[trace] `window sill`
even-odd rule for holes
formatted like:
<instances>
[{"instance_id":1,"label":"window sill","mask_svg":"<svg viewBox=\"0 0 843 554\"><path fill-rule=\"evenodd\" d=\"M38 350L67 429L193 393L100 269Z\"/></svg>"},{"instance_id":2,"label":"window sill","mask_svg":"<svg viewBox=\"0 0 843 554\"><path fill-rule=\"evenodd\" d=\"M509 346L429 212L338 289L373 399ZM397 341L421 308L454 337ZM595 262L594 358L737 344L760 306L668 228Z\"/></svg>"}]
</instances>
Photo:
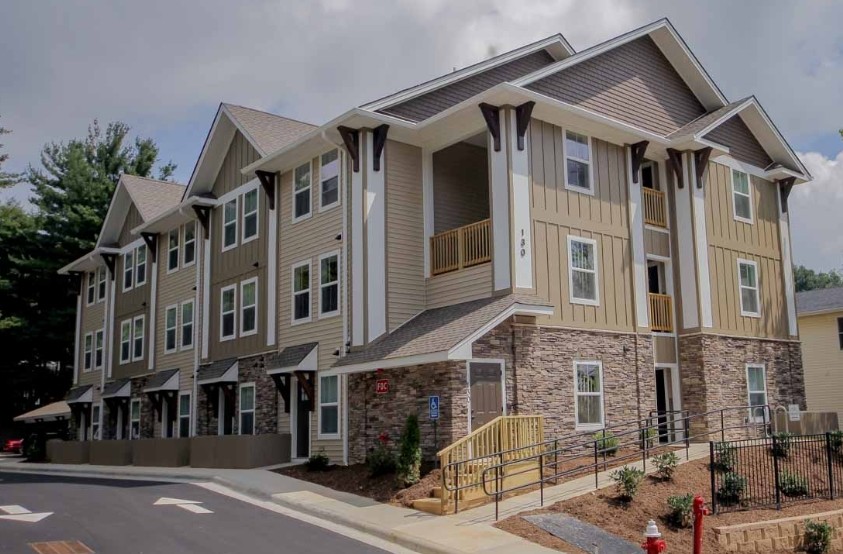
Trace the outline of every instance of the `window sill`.
<instances>
[{"instance_id":1,"label":"window sill","mask_svg":"<svg viewBox=\"0 0 843 554\"><path fill-rule=\"evenodd\" d=\"M324 206L320 206L318 213L322 213L327 212L335 208L339 207L340 203L339 201Z\"/></svg>"},{"instance_id":2,"label":"window sill","mask_svg":"<svg viewBox=\"0 0 843 554\"><path fill-rule=\"evenodd\" d=\"M571 297L570 299L570 303L573 304L591 306L600 306L599 300L580 299Z\"/></svg>"},{"instance_id":3,"label":"window sill","mask_svg":"<svg viewBox=\"0 0 843 554\"><path fill-rule=\"evenodd\" d=\"M754 223L754 219L750 218L745 218L734 214L733 218L735 221L751 225L755 224Z\"/></svg>"},{"instance_id":4,"label":"window sill","mask_svg":"<svg viewBox=\"0 0 843 554\"><path fill-rule=\"evenodd\" d=\"M219 341L220 342L224 342L234 340L236 337L236 335L232 335L228 336L220 336Z\"/></svg>"},{"instance_id":5,"label":"window sill","mask_svg":"<svg viewBox=\"0 0 843 554\"><path fill-rule=\"evenodd\" d=\"M257 335L258 334L258 330L256 328L255 330L246 332L241 331L239 335L241 338L251 336Z\"/></svg>"},{"instance_id":6,"label":"window sill","mask_svg":"<svg viewBox=\"0 0 843 554\"><path fill-rule=\"evenodd\" d=\"M604 425L600 424L575 424L575 431L601 431L604 429ZM609 436L609 432L607 432L607 436Z\"/></svg>"},{"instance_id":7,"label":"window sill","mask_svg":"<svg viewBox=\"0 0 843 554\"><path fill-rule=\"evenodd\" d=\"M342 436L338 433L334 434L326 434L318 433L317 436L317 440L340 440Z\"/></svg>"},{"instance_id":8,"label":"window sill","mask_svg":"<svg viewBox=\"0 0 843 554\"><path fill-rule=\"evenodd\" d=\"M340 311L336 311L320 314L319 313L318 319L320 320L324 320L336 317L340 315Z\"/></svg>"},{"instance_id":9,"label":"window sill","mask_svg":"<svg viewBox=\"0 0 843 554\"><path fill-rule=\"evenodd\" d=\"M258 239L260 234L256 234L252 236L247 238L242 238L240 242L241 246L254 241Z\"/></svg>"},{"instance_id":10,"label":"window sill","mask_svg":"<svg viewBox=\"0 0 843 554\"><path fill-rule=\"evenodd\" d=\"M309 323L312 321L312 317L307 317L309 318L295 319L291 320L291 326L294 326Z\"/></svg>"},{"instance_id":11,"label":"window sill","mask_svg":"<svg viewBox=\"0 0 843 554\"><path fill-rule=\"evenodd\" d=\"M564 188L567 190L590 196L595 196L595 191L593 186L588 189L573 185L570 185L566 183Z\"/></svg>"},{"instance_id":12,"label":"window sill","mask_svg":"<svg viewBox=\"0 0 843 554\"><path fill-rule=\"evenodd\" d=\"M741 311L741 316L744 317L759 319L761 318L761 314L759 313L751 312L747 312Z\"/></svg>"},{"instance_id":13,"label":"window sill","mask_svg":"<svg viewBox=\"0 0 843 554\"><path fill-rule=\"evenodd\" d=\"M226 252L232 250L238 246L238 243L236 242L228 246L223 246L221 250L221 252Z\"/></svg>"},{"instance_id":14,"label":"window sill","mask_svg":"<svg viewBox=\"0 0 843 554\"><path fill-rule=\"evenodd\" d=\"M291 223L294 224L311 219L312 215L312 211L302 216L292 218Z\"/></svg>"}]
</instances>

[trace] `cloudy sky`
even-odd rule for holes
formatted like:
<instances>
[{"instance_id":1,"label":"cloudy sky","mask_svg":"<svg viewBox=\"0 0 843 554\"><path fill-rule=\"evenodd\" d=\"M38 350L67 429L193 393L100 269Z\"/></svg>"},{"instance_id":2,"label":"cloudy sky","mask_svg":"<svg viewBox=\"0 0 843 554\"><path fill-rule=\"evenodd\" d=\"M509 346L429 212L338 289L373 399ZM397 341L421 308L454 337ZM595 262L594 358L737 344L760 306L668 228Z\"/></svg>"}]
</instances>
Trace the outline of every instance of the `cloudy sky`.
<instances>
[{"instance_id":1,"label":"cloudy sky","mask_svg":"<svg viewBox=\"0 0 843 554\"><path fill-rule=\"evenodd\" d=\"M3 138L11 171L36 162L43 143L83 135L92 119L126 121L136 133L156 139L164 157L178 163L177 179L187 181L219 102L227 101L273 112L318 124L361 103L560 31L578 51L664 16L669 17L729 99L755 94L814 174L815 182L792 193L795 261L820 270L843 267L843 143L836 130L843 126L843 2L756 1L508 0L150 0L143 1L5 0L0 22L0 123L15 132ZM25 185L0 193L0 198L26 198Z\"/></svg>"}]
</instances>

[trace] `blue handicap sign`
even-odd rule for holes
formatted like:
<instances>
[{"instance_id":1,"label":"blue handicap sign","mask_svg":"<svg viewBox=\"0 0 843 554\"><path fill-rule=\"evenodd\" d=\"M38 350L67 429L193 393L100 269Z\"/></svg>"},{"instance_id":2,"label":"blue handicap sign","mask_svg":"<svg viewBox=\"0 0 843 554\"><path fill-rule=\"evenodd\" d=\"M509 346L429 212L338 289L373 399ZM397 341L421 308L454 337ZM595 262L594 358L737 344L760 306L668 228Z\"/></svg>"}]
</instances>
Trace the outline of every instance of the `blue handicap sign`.
<instances>
[{"instance_id":1,"label":"blue handicap sign","mask_svg":"<svg viewBox=\"0 0 843 554\"><path fill-rule=\"evenodd\" d=\"M439 420L439 396L429 396L429 420Z\"/></svg>"}]
</instances>

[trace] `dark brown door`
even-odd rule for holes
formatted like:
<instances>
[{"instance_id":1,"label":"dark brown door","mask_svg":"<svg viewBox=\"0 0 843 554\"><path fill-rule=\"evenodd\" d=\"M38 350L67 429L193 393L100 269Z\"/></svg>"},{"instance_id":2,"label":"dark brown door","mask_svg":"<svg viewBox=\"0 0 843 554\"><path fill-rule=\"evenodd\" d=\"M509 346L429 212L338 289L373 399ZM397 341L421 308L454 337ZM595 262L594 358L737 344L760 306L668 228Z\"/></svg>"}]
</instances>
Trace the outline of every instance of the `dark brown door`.
<instances>
[{"instance_id":1,"label":"dark brown door","mask_svg":"<svg viewBox=\"0 0 843 554\"><path fill-rule=\"evenodd\" d=\"M305 389L298 383L296 387L297 393L296 416L296 458L308 458L310 454L309 448L310 422L310 404Z\"/></svg>"},{"instance_id":2,"label":"dark brown door","mask_svg":"<svg viewBox=\"0 0 843 554\"><path fill-rule=\"evenodd\" d=\"M497 363L472 362L469 366L471 397L471 426L472 430L476 429L497 417L503 415L501 375L501 365Z\"/></svg>"}]
</instances>

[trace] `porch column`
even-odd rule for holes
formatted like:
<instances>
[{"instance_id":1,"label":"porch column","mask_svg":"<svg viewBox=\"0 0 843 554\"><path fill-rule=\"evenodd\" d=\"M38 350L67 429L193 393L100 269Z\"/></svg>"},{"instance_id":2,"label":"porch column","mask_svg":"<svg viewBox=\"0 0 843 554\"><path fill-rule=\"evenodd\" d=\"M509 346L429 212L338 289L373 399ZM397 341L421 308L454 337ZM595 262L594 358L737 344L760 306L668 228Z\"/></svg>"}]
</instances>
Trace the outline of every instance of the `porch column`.
<instances>
[{"instance_id":1,"label":"porch column","mask_svg":"<svg viewBox=\"0 0 843 554\"><path fill-rule=\"evenodd\" d=\"M506 144L511 166L509 173L512 203L510 233L514 242L511 254L514 282L514 288L532 292L535 288L534 281L532 259L532 235L531 202L529 172L529 144L527 132L532 104L527 111L521 108L507 109L507 137ZM501 226L493 217L495 227ZM496 260L497 250L492 260Z\"/></svg>"},{"instance_id":2,"label":"porch column","mask_svg":"<svg viewBox=\"0 0 843 554\"><path fill-rule=\"evenodd\" d=\"M381 163L382 151L376 147L376 130L365 132L365 153L363 166L365 173L365 193L364 216L366 255L365 271L366 275L366 318L367 344L386 332L386 234L385 164Z\"/></svg>"},{"instance_id":3,"label":"porch column","mask_svg":"<svg viewBox=\"0 0 843 554\"><path fill-rule=\"evenodd\" d=\"M705 216L705 189L702 182L704 171L697 171L695 153L687 153L687 157L689 192L692 197L692 203L694 230L694 238L696 255L699 292L700 318L702 327L709 328L713 327L711 296L711 284L709 266L707 231Z\"/></svg>"},{"instance_id":4,"label":"porch column","mask_svg":"<svg viewBox=\"0 0 843 554\"><path fill-rule=\"evenodd\" d=\"M678 256L680 275L680 288L682 312L682 329L690 329L699 327L699 315L694 237L694 223L691 210L691 188L694 184L689 184L688 177L688 155L681 154L681 170L679 174L674 173L676 214L677 229L676 230L679 249Z\"/></svg>"},{"instance_id":5,"label":"porch column","mask_svg":"<svg viewBox=\"0 0 843 554\"><path fill-rule=\"evenodd\" d=\"M628 204L633 264L633 282L637 327L642 328L649 328L647 266L644 242L644 227L642 207L642 195L640 178L638 177L639 169L633 168L637 164L640 168L640 162L635 164L633 160L633 152L630 146L625 146L629 193L629 200ZM643 151L640 155L643 159Z\"/></svg>"},{"instance_id":6,"label":"porch column","mask_svg":"<svg viewBox=\"0 0 843 554\"><path fill-rule=\"evenodd\" d=\"M487 127L489 162L489 176L491 215L493 290L498 291L508 289L512 287L511 266L512 261L511 238L509 174L507 157L509 137L508 122L510 118L508 109L485 105L481 106L487 121Z\"/></svg>"},{"instance_id":7,"label":"porch column","mask_svg":"<svg viewBox=\"0 0 843 554\"><path fill-rule=\"evenodd\" d=\"M797 337L798 331L795 298L794 280L791 249L791 239L789 225L789 215L787 207L787 195L790 189L788 188L786 193L783 191L776 195L777 199L779 216L779 227L780 245L782 256L782 268L784 281L786 306L788 322L788 332L791 337ZM792 186L792 182L788 184L780 185L785 187ZM785 194L784 199L782 194Z\"/></svg>"}]
</instances>

